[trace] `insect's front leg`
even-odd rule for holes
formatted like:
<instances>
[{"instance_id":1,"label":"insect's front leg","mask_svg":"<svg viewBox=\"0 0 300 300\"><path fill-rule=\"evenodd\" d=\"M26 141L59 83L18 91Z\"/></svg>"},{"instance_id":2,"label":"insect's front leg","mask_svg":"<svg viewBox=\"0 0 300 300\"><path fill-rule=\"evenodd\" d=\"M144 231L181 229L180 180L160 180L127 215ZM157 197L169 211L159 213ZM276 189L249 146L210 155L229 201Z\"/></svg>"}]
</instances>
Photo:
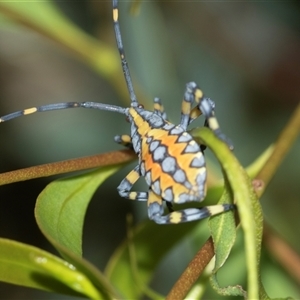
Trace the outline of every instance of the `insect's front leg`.
<instances>
[{"instance_id":1,"label":"insect's front leg","mask_svg":"<svg viewBox=\"0 0 300 300\"><path fill-rule=\"evenodd\" d=\"M155 97L154 100L154 113L158 115L164 119L166 121L168 120L166 112L165 113L164 109L161 99L157 97Z\"/></svg>"},{"instance_id":2,"label":"insect's front leg","mask_svg":"<svg viewBox=\"0 0 300 300\"><path fill-rule=\"evenodd\" d=\"M122 180L120 184L117 188L118 191L120 196L131 200L143 201L147 201L148 197L148 193L146 192L141 192L129 191L131 190L133 186L140 177L139 165L138 165Z\"/></svg>"},{"instance_id":3,"label":"insect's front leg","mask_svg":"<svg viewBox=\"0 0 300 300\"><path fill-rule=\"evenodd\" d=\"M191 82L186 85L185 99L184 101L190 103L190 108L194 100L197 104L199 112L195 107L193 110L190 110L189 118L182 119L188 125L196 118L202 113L205 117L206 120L204 125L210 128L215 134L218 138L222 140L227 144L230 149L234 149L232 143L226 136L226 135L221 132L219 124L215 115L215 105L213 101L209 98L203 97L203 93L195 82Z\"/></svg>"},{"instance_id":4,"label":"insect's front leg","mask_svg":"<svg viewBox=\"0 0 300 300\"><path fill-rule=\"evenodd\" d=\"M130 149L133 149L133 146L131 138L129 135L118 135L114 137L115 142L117 142L117 143L122 145Z\"/></svg>"}]
</instances>

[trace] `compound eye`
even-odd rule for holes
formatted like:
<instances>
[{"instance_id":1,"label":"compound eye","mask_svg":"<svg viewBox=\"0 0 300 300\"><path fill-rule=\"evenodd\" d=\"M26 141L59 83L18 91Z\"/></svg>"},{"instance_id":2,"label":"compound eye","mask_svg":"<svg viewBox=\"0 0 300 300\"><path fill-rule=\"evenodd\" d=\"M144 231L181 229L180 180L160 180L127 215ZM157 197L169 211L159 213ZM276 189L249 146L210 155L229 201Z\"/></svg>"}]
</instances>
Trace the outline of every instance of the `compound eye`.
<instances>
[{"instance_id":1,"label":"compound eye","mask_svg":"<svg viewBox=\"0 0 300 300\"><path fill-rule=\"evenodd\" d=\"M144 105L142 104L138 104L138 106L136 107L143 109L144 109Z\"/></svg>"}]
</instances>

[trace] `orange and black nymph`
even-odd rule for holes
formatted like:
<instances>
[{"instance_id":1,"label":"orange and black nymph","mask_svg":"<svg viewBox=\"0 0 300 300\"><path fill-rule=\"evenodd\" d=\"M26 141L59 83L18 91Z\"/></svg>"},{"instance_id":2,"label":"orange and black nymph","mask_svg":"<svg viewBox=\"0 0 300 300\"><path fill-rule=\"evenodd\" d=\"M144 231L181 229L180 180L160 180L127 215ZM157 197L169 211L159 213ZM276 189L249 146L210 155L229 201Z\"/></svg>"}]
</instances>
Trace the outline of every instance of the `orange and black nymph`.
<instances>
[{"instance_id":1,"label":"orange and black nymph","mask_svg":"<svg viewBox=\"0 0 300 300\"><path fill-rule=\"evenodd\" d=\"M115 136L115 141L133 149L138 156L139 161L136 167L125 177L117 188L120 196L129 199L141 201L147 201L149 218L160 224L173 224L198 220L233 209L235 205L227 204L217 205L199 208L189 208L179 211L173 211L172 203L180 204L192 201L201 202L206 196L206 166L203 151L204 147L198 145L191 135L187 132L187 128L195 118L203 114L205 118L205 125L213 131L217 137L226 142L231 149L231 144L220 130L214 111L215 105L211 99L204 97L203 93L196 83L192 82L187 84L182 103L181 112L181 119L179 125L175 125L169 122L159 97L154 99L154 111L145 110L137 101L124 52L118 19L118 13L117 0L113 0L113 19L117 45L120 55L123 71L132 105L128 108L93 102L70 102L53 104L30 108L7 115L0 118L1 122L38 112L72 108L87 108L105 110L120 113L126 115L131 125L130 135ZM145 192L138 192L132 191L132 187L140 177L144 177L149 189ZM170 212L164 216L164 202L165 201ZM197 105L192 108L193 104Z\"/></svg>"}]
</instances>

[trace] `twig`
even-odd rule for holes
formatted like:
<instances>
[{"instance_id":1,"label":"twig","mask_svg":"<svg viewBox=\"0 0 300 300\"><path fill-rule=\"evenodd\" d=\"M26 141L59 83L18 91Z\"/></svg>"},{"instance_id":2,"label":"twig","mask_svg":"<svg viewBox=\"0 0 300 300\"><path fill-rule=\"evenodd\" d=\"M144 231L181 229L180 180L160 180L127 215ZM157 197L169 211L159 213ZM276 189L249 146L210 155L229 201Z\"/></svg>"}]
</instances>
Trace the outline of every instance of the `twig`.
<instances>
[{"instance_id":1,"label":"twig","mask_svg":"<svg viewBox=\"0 0 300 300\"><path fill-rule=\"evenodd\" d=\"M205 268L213 257L214 255L214 250L213 241L211 237L210 237L203 246L194 257L180 277L172 288L168 295L167 294L166 300L175 300L184 299L186 295L187 295L191 288L200 276Z\"/></svg>"},{"instance_id":2,"label":"twig","mask_svg":"<svg viewBox=\"0 0 300 300\"><path fill-rule=\"evenodd\" d=\"M270 228L264 224L264 236L263 240L264 244L269 251L275 258L284 268L297 282L300 286L300 258L298 254L279 236Z\"/></svg>"},{"instance_id":3,"label":"twig","mask_svg":"<svg viewBox=\"0 0 300 300\"><path fill-rule=\"evenodd\" d=\"M0 186L3 185L21 181L61 174L77 171L117 164L124 163L134 160L136 156L133 151L129 150L123 150L119 151L115 151L102 154L74 159L58 162L45 164L37 166L21 169L0 174Z\"/></svg>"}]
</instances>

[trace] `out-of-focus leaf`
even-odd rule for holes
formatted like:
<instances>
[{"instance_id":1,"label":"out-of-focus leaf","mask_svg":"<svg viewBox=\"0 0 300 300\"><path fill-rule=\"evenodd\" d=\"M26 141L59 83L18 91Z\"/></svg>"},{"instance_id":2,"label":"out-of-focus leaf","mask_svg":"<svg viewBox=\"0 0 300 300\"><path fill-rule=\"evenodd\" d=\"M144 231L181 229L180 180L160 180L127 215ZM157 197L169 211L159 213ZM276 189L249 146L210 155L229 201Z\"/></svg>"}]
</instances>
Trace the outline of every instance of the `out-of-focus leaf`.
<instances>
[{"instance_id":1,"label":"out-of-focus leaf","mask_svg":"<svg viewBox=\"0 0 300 300\"><path fill-rule=\"evenodd\" d=\"M25 286L58 293L76 296L84 295L89 298L94 299L102 299L101 295L88 278L71 264L49 253L38 248L14 241L6 239L0 239L0 262L1 266L0 271L0 280L4 282Z\"/></svg>"},{"instance_id":2,"label":"out-of-focus leaf","mask_svg":"<svg viewBox=\"0 0 300 300\"><path fill-rule=\"evenodd\" d=\"M272 154L274 150L274 145L270 145L253 163L246 168L246 171L250 178L255 178L257 174L258 174Z\"/></svg>"},{"instance_id":3,"label":"out-of-focus leaf","mask_svg":"<svg viewBox=\"0 0 300 300\"><path fill-rule=\"evenodd\" d=\"M97 69L104 77L109 76L119 70L119 59L115 49L108 46L95 39L87 34L66 18L57 8L53 2L49 1L31 1L22 0L18 1L2 1L0 4L0 12L8 19L30 28L43 35L66 47L74 53L78 55L89 63L92 67Z\"/></svg>"},{"instance_id":4,"label":"out-of-focus leaf","mask_svg":"<svg viewBox=\"0 0 300 300\"><path fill-rule=\"evenodd\" d=\"M54 41L70 51L80 59L91 67L103 77L107 79L110 83L122 97L124 99L128 100L128 91L124 81L124 77L120 67L120 60L116 47L111 47L87 34L68 19L59 11L53 2L49 1L25 1L27 0L11 1L0 1L0 13L9 20L33 30ZM138 86L136 86L136 93L139 100L144 103L149 102L143 94Z\"/></svg>"},{"instance_id":5,"label":"out-of-focus leaf","mask_svg":"<svg viewBox=\"0 0 300 300\"><path fill-rule=\"evenodd\" d=\"M185 236L193 231L200 223L194 222L177 225L165 225L167 226L158 225L152 221L146 221L133 230L133 238L131 242L134 244L136 255L136 261L141 283L148 284L157 265L168 251ZM138 299L143 291L138 285L132 272L127 242L125 241L122 245L118 247L109 261L106 268L105 273L110 281L120 290L126 299Z\"/></svg>"}]
</instances>

